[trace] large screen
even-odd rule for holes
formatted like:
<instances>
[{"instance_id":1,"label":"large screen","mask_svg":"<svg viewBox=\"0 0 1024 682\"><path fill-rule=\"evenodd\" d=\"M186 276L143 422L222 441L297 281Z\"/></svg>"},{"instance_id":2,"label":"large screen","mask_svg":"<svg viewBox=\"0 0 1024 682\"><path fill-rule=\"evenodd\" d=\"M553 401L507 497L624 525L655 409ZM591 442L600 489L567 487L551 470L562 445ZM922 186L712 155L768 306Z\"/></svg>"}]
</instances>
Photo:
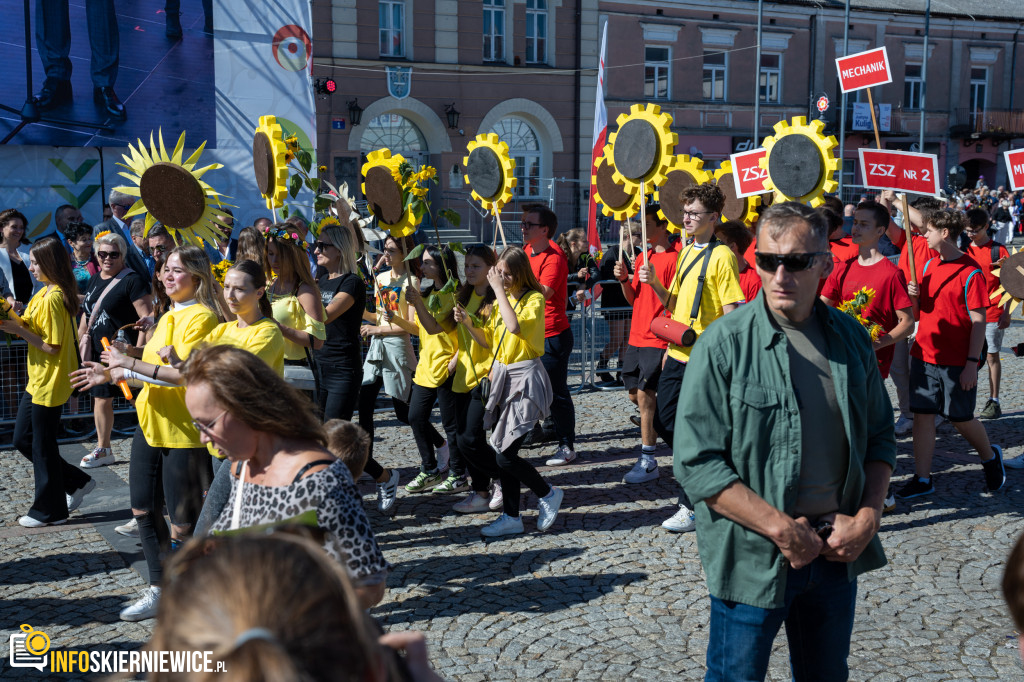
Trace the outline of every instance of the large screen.
<instances>
[{"instance_id":1,"label":"large screen","mask_svg":"<svg viewBox=\"0 0 1024 682\"><path fill-rule=\"evenodd\" d=\"M214 44L211 27L212 2L199 0L136 0L127 3L110 0L3 0L0 4L0 27L4 27L0 48L0 122L0 138L14 145L87 146L121 147L142 137L148 142L151 130L160 125L174 140L178 131L187 130L190 139L206 140L211 148L216 142ZM24 124L21 113L27 98L40 92L48 75L52 82L71 83L53 89L56 94L49 107L39 113L45 120ZM124 117L110 113L104 91L95 89L99 86L110 87L124 108ZM26 88L26 58L31 59L32 83ZM31 37L28 52L25 45L25 22L30 21ZM179 37L175 17L182 26Z\"/></svg>"}]
</instances>

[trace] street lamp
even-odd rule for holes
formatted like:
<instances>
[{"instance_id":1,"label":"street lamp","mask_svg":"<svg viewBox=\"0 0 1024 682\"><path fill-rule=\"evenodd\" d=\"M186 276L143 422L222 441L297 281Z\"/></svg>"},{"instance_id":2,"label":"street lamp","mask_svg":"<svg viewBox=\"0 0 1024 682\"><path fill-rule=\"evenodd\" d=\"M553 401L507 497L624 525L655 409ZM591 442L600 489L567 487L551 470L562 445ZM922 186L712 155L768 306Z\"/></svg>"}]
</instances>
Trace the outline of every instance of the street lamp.
<instances>
[{"instance_id":1,"label":"street lamp","mask_svg":"<svg viewBox=\"0 0 1024 682\"><path fill-rule=\"evenodd\" d=\"M349 115L349 119L352 126L360 125L363 108L358 105L358 98L354 99L347 103Z\"/></svg>"},{"instance_id":2,"label":"street lamp","mask_svg":"<svg viewBox=\"0 0 1024 682\"><path fill-rule=\"evenodd\" d=\"M449 129L458 129L458 125L460 113L455 107L454 102L449 105L445 105L445 112Z\"/></svg>"}]
</instances>

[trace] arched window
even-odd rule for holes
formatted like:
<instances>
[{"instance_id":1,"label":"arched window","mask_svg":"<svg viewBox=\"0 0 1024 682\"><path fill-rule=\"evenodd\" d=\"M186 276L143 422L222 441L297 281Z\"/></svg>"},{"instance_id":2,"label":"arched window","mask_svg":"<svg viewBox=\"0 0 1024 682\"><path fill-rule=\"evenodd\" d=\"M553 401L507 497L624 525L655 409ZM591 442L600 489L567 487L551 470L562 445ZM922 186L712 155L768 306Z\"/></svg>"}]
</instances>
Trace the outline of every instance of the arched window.
<instances>
[{"instance_id":1,"label":"arched window","mask_svg":"<svg viewBox=\"0 0 1024 682\"><path fill-rule=\"evenodd\" d=\"M515 175L517 181L516 196L523 198L539 197L541 192L540 180L541 174L541 151L538 137L529 124L524 120L514 117L507 117L500 120L491 130L509 145L510 155L516 162Z\"/></svg>"},{"instance_id":2,"label":"arched window","mask_svg":"<svg viewBox=\"0 0 1024 682\"><path fill-rule=\"evenodd\" d=\"M393 154L401 154L408 157L412 153L424 153L428 152L426 141L420 130L413 122L398 114L391 113L378 116L369 121L361 140L361 150L364 154L385 147L391 150Z\"/></svg>"}]
</instances>

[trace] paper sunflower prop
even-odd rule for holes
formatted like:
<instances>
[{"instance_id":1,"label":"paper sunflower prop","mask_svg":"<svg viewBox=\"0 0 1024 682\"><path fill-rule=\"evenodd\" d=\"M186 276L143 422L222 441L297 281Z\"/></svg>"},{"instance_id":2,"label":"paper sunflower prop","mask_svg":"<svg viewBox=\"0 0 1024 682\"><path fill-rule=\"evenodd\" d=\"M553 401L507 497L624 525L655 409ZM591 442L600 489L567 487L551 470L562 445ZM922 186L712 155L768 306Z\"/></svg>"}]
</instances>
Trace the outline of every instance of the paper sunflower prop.
<instances>
[{"instance_id":1,"label":"paper sunflower prop","mask_svg":"<svg viewBox=\"0 0 1024 682\"><path fill-rule=\"evenodd\" d=\"M863 311L868 308L876 293L873 289L864 287L854 293L853 297L849 300L842 302L838 307L839 310L849 315L858 321L865 329L869 334L872 341L877 341L885 332L884 328L863 316Z\"/></svg>"},{"instance_id":2,"label":"paper sunflower prop","mask_svg":"<svg viewBox=\"0 0 1024 682\"><path fill-rule=\"evenodd\" d=\"M601 205L602 213L615 219L621 221L638 213L641 206L641 199L639 186L634 186L631 190L627 190L623 185L615 181L613 172L606 155L598 160L595 173L592 177L592 183L595 202Z\"/></svg>"},{"instance_id":3,"label":"paper sunflower prop","mask_svg":"<svg viewBox=\"0 0 1024 682\"><path fill-rule=\"evenodd\" d=\"M466 170L464 180L472 189L472 197L481 204L484 209L496 213L500 212L502 207L513 200L513 191L517 185L517 180L514 176L515 161L509 157L509 149L507 143L500 141L496 133L488 133L479 135L467 145L468 155L462 159Z\"/></svg>"},{"instance_id":4,"label":"paper sunflower prop","mask_svg":"<svg viewBox=\"0 0 1024 682\"><path fill-rule=\"evenodd\" d=\"M748 227L752 227L759 217L757 208L761 203L761 197L757 195L746 197L738 197L736 189L737 183L735 182L731 160L725 160L714 174L714 182L722 191L726 199L721 215L721 221L735 220L745 223Z\"/></svg>"},{"instance_id":5,"label":"paper sunflower prop","mask_svg":"<svg viewBox=\"0 0 1024 682\"><path fill-rule=\"evenodd\" d=\"M259 125L256 129L253 140L253 165L257 185L268 209L273 210L281 207L288 193L288 165L290 155L287 144L283 138L283 132L274 115L268 115L259 117Z\"/></svg>"},{"instance_id":6,"label":"paper sunflower prop","mask_svg":"<svg viewBox=\"0 0 1024 682\"><path fill-rule=\"evenodd\" d=\"M610 135L605 148L605 157L613 169L615 181L623 185L627 191L636 191L644 181L651 186L663 184L678 136L671 132L672 117L653 104L633 104L629 114L621 114L617 119L618 131Z\"/></svg>"},{"instance_id":7,"label":"paper sunflower prop","mask_svg":"<svg viewBox=\"0 0 1024 682\"><path fill-rule=\"evenodd\" d=\"M185 136L182 132L172 153L168 154L162 136L162 131L158 131L158 146L151 135L149 149L140 138L137 148L129 145L129 153L122 156L125 162L116 164L128 170L117 173L136 185L115 188L116 190L139 198L125 215L125 219L145 213L145 228L146 234L154 223L161 222L177 241L201 246L201 241L216 245L218 236L217 225L229 231L230 227L219 218L220 206L228 206L220 200L221 195L200 178L208 171L221 168L222 164L216 163L200 168L195 168L205 145L205 141L186 160L182 160Z\"/></svg>"},{"instance_id":8,"label":"paper sunflower prop","mask_svg":"<svg viewBox=\"0 0 1024 682\"><path fill-rule=\"evenodd\" d=\"M992 273L999 279L1000 286L992 295L993 305L1003 306L1011 301L1010 312L1014 312L1024 299L1024 250L1015 249L1003 261L999 268L993 269Z\"/></svg>"},{"instance_id":9,"label":"paper sunflower prop","mask_svg":"<svg viewBox=\"0 0 1024 682\"><path fill-rule=\"evenodd\" d=\"M824 122L817 119L808 124L805 117L793 117L791 124L783 120L774 125L775 135L765 138L762 145L766 150L766 155L760 162L760 167L768 170L768 177L764 186L775 191L775 201L791 200L817 207L823 202L823 193L834 192L839 185L833 176L839 167L839 160L834 157L834 150L838 144L836 137L823 135Z\"/></svg>"},{"instance_id":10,"label":"paper sunflower prop","mask_svg":"<svg viewBox=\"0 0 1024 682\"><path fill-rule=\"evenodd\" d=\"M363 178L362 191L367 200L368 209L378 220L381 226L397 239L414 234L422 218L422 214L418 215L413 211L405 200L405 193L399 168L406 160L400 155L394 155L386 148L370 152L362 169Z\"/></svg>"},{"instance_id":11,"label":"paper sunflower prop","mask_svg":"<svg viewBox=\"0 0 1024 682\"><path fill-rule=\"evenodd\" d=\"M669 232L679 233L683 226L683 203L681 198L682 192L690 186L702 184L711 180L711 173L702 169L704 160L684 154L671 157L669 162L665 180L654 194L654 200L660 203L659 216L669 222Z\"/></svg>"}]
</instances>

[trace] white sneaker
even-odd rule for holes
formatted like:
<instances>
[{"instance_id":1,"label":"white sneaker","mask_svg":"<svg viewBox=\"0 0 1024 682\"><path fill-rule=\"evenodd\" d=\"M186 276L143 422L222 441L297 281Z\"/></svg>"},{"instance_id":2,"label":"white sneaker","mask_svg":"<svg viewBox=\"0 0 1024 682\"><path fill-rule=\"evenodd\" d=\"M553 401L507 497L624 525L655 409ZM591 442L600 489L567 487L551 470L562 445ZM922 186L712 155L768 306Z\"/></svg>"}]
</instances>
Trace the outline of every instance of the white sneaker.
<instances>
[{"instance_id":1,"label":"white sneaker","mask_svg":"<svg viewBox=\"0 0 1024 682\"><path fill-rule=\"evenodd\" d=\"M97 468L115 463L115 459L110 448L106 448L96 447L93 451L81 459L80 464L80 468Z\"/></svg>"},{"instance_id":2,"label":"white sneaker","mask_svg":"<svg viewBox=\"0 0 1024 682\"><path fill-rule=\"evenodd\" d=\"M539 531L545 531L551 527L557 516L564 494L562 490L551 485L551 492L546 496L538 499L538 517L537 526Z\"/></svg>"},{"instance_id":3,"label":"white sneaker","mask_svg":"<svg viewBox=\"0 0 1024 682\"><path fill-rule=\"evenodd\" d=\"M687 532L695 530L695 520L694 513L684 505L680 503L679 509L674 515L662 523L662 528L672 532Z\"/></svg>"},{"instance_id":4,"label":"white sneaker","mask_svg":"<svg viewBox=\"0 0 1024 682\"><path fill-rule=\"evenodd\" d=\"M121 535L129 537L138 537L139 535L137 519L133 516L129 521L122 525L115 527L115 532Z\"/></svg>"},{"instance_id":5,"label":"white sneaker","mask_svg":"<svg viewBox=\"0 0 1024 682\"><path fill-rule=\"evenodd\" d=\"M378 510L384 513L393 513L393 509L396 501L399 482L399 475L398 471L393 469L387 482L377 484L377 502Z\"/></svg>"},{"instance_id":6,"label":"white sneaker","mask_svg":"<svg viewBox=\"0 0 1024 682\"><path fill-rule=\"evenodd\" d=\"M624 475L623 481L628 484L634 484L641 483L653 480L659 478L659 469L655 457L648 455L641 455L630 471Z\"/></svg>"},{"instance_id":7,"label":"white sneaker","mask_svg":"<svg viewBox=\"0 0 1024 682\"><path fill-rule=\"evenodd\" d=\"M569 446L558 446L554 457L546 461L546 466L562 466L570 463L576 459L577 455Z\"/></svg>"},{"instance_id":8,"label":"white sneaker","mask_svg":"<svg viewBox=\"0 0 1024 682\"><path fill-rule=\"evenodd\" d=\"M66 523L68 519L63 519L50 522L41 521L27 515L26 515L19 518L18 522L22 527L31 528L39 528L49 526L61 525Z\"/></svg>"},{"instance_id":9,"label":"white sneaker","mask_svg":"<svg viewBox=\"0 0 1024 682\"><path fill-rule=\"evenodd\" d=\"M161 588L157 586L150 586L136 602L122 610L119 615L121 620L132 622L155 618L157 614L157 610L160 598Z\"/></svg>"},{"instance_id":10,"label":"white sneaker","mask_svg":"<svg viewBox=\"0 0 1024 682\"><path fill-rule=\"evenodd\" d=\"M520 534L524 532L523 523L521 517L514 518L503 513L498 519L491 523L486 525L481 528L481 534L487 537L497 537L514 534Z\"/></svg>"},{"instance_id":11,"label":"white sneaker","mask_svg":"<svg viewBox=\"0 0 1024 682\"><path fill-rule=\"evenodd\" d=\"M902 414L894 424L895 435L900 436L906 436L913 432L913 419L903 415Z\"/></svg>"},{"instance_id":12,"label":"white sneaker","mask_svg":"<svg viewBox=\"0 0 1024 682\"><path fill-rule=\"evenodd\" d=\"M490 510L495 511L503 507L503 495L500 483L496 481L493 487L493 491L488 506Z\"/></svg>"},{"instance_id":13,"label":"white sneaker","mask_svg":"<svg viewBox=\"0 0 1024 682\"><path fill-rule=\"evenodd\" d=\"M490 499L472 491L466 499L453 505L453 510L459 513L470 514L481 513L489 511L489 505Z\"/></svg>"},{"instance_id":14,"label":"white sneaker","mask_svg":"<svg viewBox=\"0 0 1024 682\"><path fill-rule=\"evenodd\" d=\"M67 506L69 513L80 507L83 501L85 496L94 490L96 486L96 480L90 479L83 487L70 494L66 494Z\"/></svg>"},{"instance_id":15,"label":"white sneaker","mask_svg":"<svg viewBox=\"0 0 1024 682\"><path fill-rule=\"evenodd\" d=\"M1017 469L1024 469L1024 455L1019 455L1019 456L1009 459L1003 461L1004 468Z\"/></svg>"},{"instance_id":16,"label":"white sneaker","mask_svg":"<svg viewBox=\"0 0 1024 682\"><path fill-rule=\"evenodd\" d=\"M435 453L437 464L438 472L444 472L449 469L450 455L450 448L447 439L442 446L436 448Z\"/></svg>"}]
</instances>

